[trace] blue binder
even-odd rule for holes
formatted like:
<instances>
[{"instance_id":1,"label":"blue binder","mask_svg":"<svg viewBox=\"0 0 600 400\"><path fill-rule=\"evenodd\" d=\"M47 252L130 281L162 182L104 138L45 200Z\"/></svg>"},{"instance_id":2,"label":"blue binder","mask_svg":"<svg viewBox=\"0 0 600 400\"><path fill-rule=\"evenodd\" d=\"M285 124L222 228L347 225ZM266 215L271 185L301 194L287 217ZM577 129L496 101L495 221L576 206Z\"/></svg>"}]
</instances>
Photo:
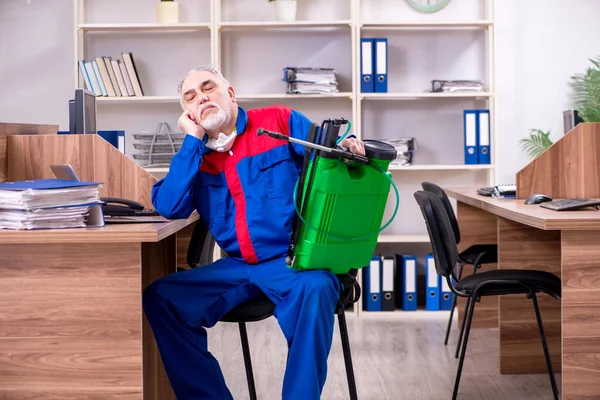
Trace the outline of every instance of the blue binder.
<instances>
[{"instance_id":1,"label":"blue binder","mask_svg":"<svg viewBox=\"0 0 600 400\"><path fill-rule=\"evenodd\" d=\"M426 311L439 311L440 307L440 291L439 278L436 271L434 258L432 254L428 254L426 258Z\"/></svg>"},{"instance_id":2,"label":"blue binder","mask_svg":"<svg viewBox=\"0 0 600 400\"><path fill-rule=\"evenodd\" d=\"M375 58L375 92L379 92L383 93L388 92L388 42L387 38L374 38Z\"/></svg>"},{"instance_id":3,"label":"blue binder","mask_svg":"<svg viewBox=\"0 0 600 400\"><path fill-rule=\"evenodd\" d=\"M125 153L125 131L119 130L101 130L96 133L110 143L116 148L123 153Z\"/></svg>"},{"instance_id":4,"label":"blue binder","mask_svg":"<svg viewBox=\"0 0 600 400\"><path fill-rule=\"evenodd\" d=\"M66 189L71 188L90 186L96 186L101 184L101 182L90 182L56 179L40 179L38 180L15 181L9 182L4 182L0 183L0 190L22 191L30 189L37 190Z\"/></svg>"},{"instance_id":5,"label":"blue binder","mask_svg":"<svg viewBox=\"0 0 600 400\"><path fill-rule=\"evenodd\" d=\"M363 309L366 311L381 311L381 278L382 260L380 256L373 256L369 265L363 268L363 276L364 284L363 289L364 293L363 302Z\"/></svg>"},{"instance_id":6,"label":"blue binder","mask_svg":"<svg viewBox=\"0 0 600 400\"><path fill-rule=\"evenodd\" d=\"M409 255L396 254L395 257L397 276L398 276L397 295L400 297L399 308L405 311L417 311L417 261L415 256Z\"/></svg>"},{"instance_id":7,"label":"blue binder","mask_svg":"<svg viewBox=\"0 0 600 400\"><path fill-rule=\"evenodd\" d=\"M374 80L374 39L365 38L361 38L361 93L371 93L375 91Z\"/></svg>"},{"instance_id":8,"label":"blue binder","mask_svg":"<svg viewBox=\"0 0 600 400\"><path fill-rule=\"evenodd\" d=\"M446 278L440 275L439 277L440 279L441 296L440 297L440 310L452 310L453 297L454 295L450 289L447 282Z\"/></svg>"},{"instance_id":9,"label":"blue binder","mask_svg":"<svg viewBox=\"0 0 600 400\"><path fill-rule=\"evenodd\" d=\"M490 151L490 114L488 109L484 109L482 110L478 110L477 115L477 129L478 143L477 141L478 149L478 164L490 164L491 160Z\"/></svg>"},{"instance_id":10,"label":"blue binder","mask_svg":"<svg viewBox=\"0 0 600 400\"><path fill-rule=\"evenodd\" d=\"M465 164L478 164L478 134L477 130L478 114L477 110L464 110L464 132Z\"/></svg>"}]
</instances>

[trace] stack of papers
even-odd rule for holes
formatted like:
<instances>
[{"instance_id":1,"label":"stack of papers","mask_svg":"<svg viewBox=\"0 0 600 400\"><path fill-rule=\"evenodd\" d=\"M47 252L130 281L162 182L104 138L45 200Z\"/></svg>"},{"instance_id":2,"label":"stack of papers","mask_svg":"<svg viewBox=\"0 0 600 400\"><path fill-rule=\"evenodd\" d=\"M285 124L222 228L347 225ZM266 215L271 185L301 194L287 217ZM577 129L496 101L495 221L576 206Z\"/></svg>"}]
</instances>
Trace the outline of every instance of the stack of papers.
<instances>
[{"instance_id":1,"label":"stack of papers","mask_svg":"<svg viewBox=\"0 0 600 400\"><path fill-rule=\"evenodd\" d=\"M449 81L439 80L432 80L432 92L466 92L464 91L473 92L483 92L485 89L484 83L482 81L468 80L453 80Z\"/></svg>"},{"instance_id":2,"label":"stack of papers","mask_svg":"<svg viewBox=\"0 0 600 400\"><path fill-rule=\"evenodd\" d=\"M100 184L96 182L83 182L70 180L47 179L38 180L0 183L0 229L28 230L33 229L51 229L85 227L87 218L90 212L91 207L101 204L99 194Z\"/></svg>"},{"instance_id":3,"label":"stack of papers","mask_svg":"<svg viewBox=\"0 0 600 400\"><path fill-rule=\"evenodd\" d=\"M309 94L332 93L338 93L338 85L334 69L326 68L309 68L287 67L284 70L284 81L287 82L287 94Z\"/></svg>"}]
</instances>

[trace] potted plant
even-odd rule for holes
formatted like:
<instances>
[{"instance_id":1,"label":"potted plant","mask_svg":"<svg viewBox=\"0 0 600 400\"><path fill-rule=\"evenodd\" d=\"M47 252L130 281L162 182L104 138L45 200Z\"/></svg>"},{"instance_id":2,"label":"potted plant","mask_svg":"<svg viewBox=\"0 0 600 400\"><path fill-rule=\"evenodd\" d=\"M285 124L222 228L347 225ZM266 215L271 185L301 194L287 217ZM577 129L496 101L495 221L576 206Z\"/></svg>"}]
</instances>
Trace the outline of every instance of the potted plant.
<instances>
[{"instance_id":1,"label":"potted plant","mask_svg":"<svg viewBox=\"0 0 600 400\"><path fill-rule=\"evenodd\" d=\"M592 66L587 68L584 74L576 74L571 77L571 86L573 90L574 107L585 122L600 122L600 56L590 60ZM538 129L531 129L529 137L520 140L522 150L531 158L537 157L553 144L552 140L549 138L550 132L544 132Z\"/></svg>"},{"instance_id":2,"label":"potted plant","mask_svg":"<svg viewBox=\"0 0 600 400\"><path fill-rule=\"evenodd\" d=\"M551 131L544 132L538 129L531 129L528 137L520 140L521 147L524 152L532 159L536 158L543 153L546 149L550 147L553 143L549 136Z\"/></svg>"},{"instance_id":3,"label":"potted plant","mask_svg":"<svg viewBox=\"0 0 600 400\"><path fill-rule=\"evenodd\" d=\"M296 18L297 0L266 0L269 2L275 2L276 8L276 15L278 21L294 21Z\"/></svg>"},{"instance_id":4,"label":"potted plant","mask_svg":"<svg viewBox=\"0 0 600 400\"><path fill-rule=\"evenodd\" d=\"M585 122L600 122L600 56L595 59L589 59L593 66L587 68L584 74L577 74L571 77L571 86L573 90L574 105L578 112Z\"/></svg>"}]
</instances>

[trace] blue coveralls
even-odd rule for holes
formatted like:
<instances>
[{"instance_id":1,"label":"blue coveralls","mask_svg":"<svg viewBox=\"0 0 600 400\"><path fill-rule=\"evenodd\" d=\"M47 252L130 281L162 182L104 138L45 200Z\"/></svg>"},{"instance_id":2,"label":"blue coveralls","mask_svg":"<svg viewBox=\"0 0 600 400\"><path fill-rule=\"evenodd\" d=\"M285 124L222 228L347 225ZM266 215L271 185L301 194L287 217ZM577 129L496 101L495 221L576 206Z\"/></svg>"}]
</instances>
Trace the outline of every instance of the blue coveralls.
<instances>
[{"instance_id":1,"label":"blue coveralls","mask_svg":"<svg viewBox=\"0 0 600 400\"><path fill-rule=\"evenodd\" d=\"M229 256L210 265L181 272L159 279L148 286L143 293L143 308L154 333L166 371L177 398L181 400L232 399L217 361L208 350L206 327L212 327L230 310L263 292L276 305L275 316L287 340L289 352L282 393L282 399L319 399L326 379L327 363L334 327L334 310L339 294L339 283L334 274L321 270L300 272L289 269L284 261L289 243L294 211L293 190L300 172L304 151L302 146L255 134L260 127L305 140L311 122L299 112L280 106L247 110L238 107L237 137L230 152L221 153L205 148L206 134L203 140L187 135L179 152L173 157L168 175L154 186L152 196L153 206L166 218L186 218L196 209L222 249L226 251Z\"/></svg>"}]
</instances>

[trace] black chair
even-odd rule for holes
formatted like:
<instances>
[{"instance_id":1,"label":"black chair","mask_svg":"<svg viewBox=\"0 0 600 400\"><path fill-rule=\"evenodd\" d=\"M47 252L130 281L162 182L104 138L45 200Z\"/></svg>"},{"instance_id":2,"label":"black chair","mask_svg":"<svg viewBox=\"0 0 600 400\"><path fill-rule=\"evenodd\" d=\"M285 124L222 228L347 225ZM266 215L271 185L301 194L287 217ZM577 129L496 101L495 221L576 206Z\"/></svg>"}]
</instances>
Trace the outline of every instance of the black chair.
<instances>
[{"instance_id":1,"label":"black chair","mask_svg":"<svg viewBox=\"0 0 600 400\"><path fill-rule=\"evenodd\" d=\"M473 265L473 275L482 264L493 263L497 263L497 244L477 244L469 247L458 254L458 264L459 270L457 276L461 280L464 265ZM441 201L447 213L454 236L458 245L461 239L459 226L452 206L448 197L442 188L430 182L422 182L422 186L423 190L435 194ZM458 340L455 353L455 358L458 358L465 327L466 316L469 306L469 298L465 305L465 310L460 328ZM444 345L447 345L453 318L453 314L457 304L457 296L454 295L451 310L444 341Z\"/></svg>"},{"instance_id":2,"label":"black chair","mask_svg":"<svg viewBox=\"0 0 600 400\"><path fill-rule=\"evenodd\" d=\"M240 334L249 393L251 400L257 399L249 346L246 323L260 321L273 316L275 306L264 294L247 302L240 305L229 312L220 320L224 322L238 323ZM340 332L349 389L350 400L358 400L347 327L345 316L345 310L349 305L358 301L360 294L360 287L355 278L358 271L352 270L346 275L336 275L340 281L340 297L334 311L338 318ZM198 267L212 263L215 244L215 240L202 221L198 221L193 232L188 249L187 258L187 264L192 268Z\"/></svg>"},{"instance_id":3,"label":"black chair","mask_svg":"<svg viewBox=\"0 0 600 400\"><path fill-rule=\"evenodd\" d=\"M560 278L553 274L544 271L528 270L494 270L482 272L460 279L454 276L454 268L458 260L458 253L456 240L446 211L440 199L432 193L424 191L418 191L413 195L420 207L425 220L432 245L437 273L444 277L452 291L455 295L471 299L468 314L464 339L452 399L456 399L458 391L475 305L484 296L495 296L511 294L525 294L533 303L548 371L551 383L554 399L558 399L558 392L549 354L538 305L536 293L543 292L559 300L561 295L561 283ZM451 277L455 279L453 284Z\"/></svg>"}]
</instances>

